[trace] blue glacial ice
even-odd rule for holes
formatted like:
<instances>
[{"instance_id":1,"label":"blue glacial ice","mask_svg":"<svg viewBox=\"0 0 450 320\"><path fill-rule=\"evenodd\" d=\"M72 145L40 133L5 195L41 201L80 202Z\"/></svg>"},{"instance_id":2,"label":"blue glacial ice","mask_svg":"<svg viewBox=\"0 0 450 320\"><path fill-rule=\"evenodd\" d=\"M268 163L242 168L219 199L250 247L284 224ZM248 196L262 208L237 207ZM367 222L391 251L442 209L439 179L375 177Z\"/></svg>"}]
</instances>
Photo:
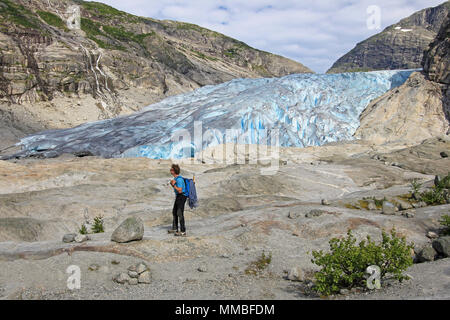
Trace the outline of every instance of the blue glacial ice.
<instances>
[{"instance_id":1,"label":"blue glacial ice","mask_svg":"<svg viewBox=\"0 0 450 320\"><path fill-rule=\"evenodd\" d=\"M298 74L279 78L257 79L239 79L213 86L206 86L192 92L167 98L161 102L151 105L132 115L85 124L69 129L47 131L30 136L21 140L22 151L14 156L19 157L35 156L52 157L65 153L90 152L95 155L108 158L115 157L146 157L156 159L179 158L192 155L205 148L225 142L250 143L266 143L258 132L278 130L280 146L316 146L331 142L350 140L359 125L359 116L369 103L389 90L404 83L413 70L397 70L360 73L326 74ZM183 129L191 134L192 138L181 142L173 138ZM194 140L194 126L198 127L201 122L201 126Z\"/></svg>"}]
</instances>

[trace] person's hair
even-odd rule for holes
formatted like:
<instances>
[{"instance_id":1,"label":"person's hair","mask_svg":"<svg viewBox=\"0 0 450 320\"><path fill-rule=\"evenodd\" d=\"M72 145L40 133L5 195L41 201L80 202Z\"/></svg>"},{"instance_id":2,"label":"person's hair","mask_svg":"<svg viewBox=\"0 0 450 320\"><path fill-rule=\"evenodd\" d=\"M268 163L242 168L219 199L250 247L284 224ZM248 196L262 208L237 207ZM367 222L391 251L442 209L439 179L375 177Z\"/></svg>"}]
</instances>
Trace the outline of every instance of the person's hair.
<instances>
[{"instance_id":1,"label":"person's hair","mask_svg":"<svg viewBox=\"0 0 450 320\"><path fill-rule=\"evenodd\" d=\"M181 171L180 166L176 164L173 164L171 168L174 170L175 174L179 175Z\"/></svg>"}]
</instances>

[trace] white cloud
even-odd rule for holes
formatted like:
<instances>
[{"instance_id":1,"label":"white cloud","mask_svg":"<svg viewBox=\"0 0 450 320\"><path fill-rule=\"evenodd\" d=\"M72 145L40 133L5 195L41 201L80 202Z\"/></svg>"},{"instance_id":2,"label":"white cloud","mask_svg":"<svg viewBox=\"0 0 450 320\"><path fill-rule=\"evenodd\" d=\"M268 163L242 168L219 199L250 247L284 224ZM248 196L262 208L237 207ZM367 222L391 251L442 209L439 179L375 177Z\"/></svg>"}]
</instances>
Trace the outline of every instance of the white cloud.
<instances>
[{"instance_id":1,"label":"white cloud","mask_svg":"<svg viewBox=\"0 0 450 320\"><path fill-rule=\"evenodd\" d=\"M184 0L154 0L150 1L138 0L98 0L127 12L143 16L159 19L166 19L190 22L222 33L245 42L253 47L285 56L298 61L304 64L317 72L324 72L341 56L353 48L355 44L382 30L369 30L366 25L367 15L366 10L369 5L378 5L381 10L381 29L393 24L419 10L427 7L439 5L443 0L284 0Z\"/></svg>"}]
</instances>

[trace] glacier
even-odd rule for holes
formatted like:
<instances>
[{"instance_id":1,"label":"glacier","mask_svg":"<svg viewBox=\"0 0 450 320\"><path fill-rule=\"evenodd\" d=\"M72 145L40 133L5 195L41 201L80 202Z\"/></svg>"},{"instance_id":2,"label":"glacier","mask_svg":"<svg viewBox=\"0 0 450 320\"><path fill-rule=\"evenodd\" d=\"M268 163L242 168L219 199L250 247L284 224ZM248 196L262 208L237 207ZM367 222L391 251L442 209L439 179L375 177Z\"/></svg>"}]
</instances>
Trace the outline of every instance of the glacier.
<instances>
[{"instance_id":1,"label":"glacier","mask_svg":"<svg viewBox=\"0 0 450 320\"><path fill-rule=\"evenodd\" d=\"M359 125L359 116L369 103L389 90L402 85L414 70L394 70L354 73L330 74L298 74L277 78L251 79L238 79L218 85L203 87L192 92L167 98L140 111L131 115L83 124L75 128L46 131L23 138L18 144L23 147L21 151L11 157L17 158L34 156L55 157L64 153L88 152L94 155L107 158L122 157L146 157L156 159L177 159L191 156L208 147L227 142L259 144L269 140L260 139L259 131L271 132L276 129L279 133L279 145L286 147L293 146L297 147L318 146L327 143L353 139L353 135ZM186 139L179 141L173 138L181 131L195 137L195 130L200 130L200 138ZM233 135L226 135L227 130Z\"/></svg>"}]
</instances>

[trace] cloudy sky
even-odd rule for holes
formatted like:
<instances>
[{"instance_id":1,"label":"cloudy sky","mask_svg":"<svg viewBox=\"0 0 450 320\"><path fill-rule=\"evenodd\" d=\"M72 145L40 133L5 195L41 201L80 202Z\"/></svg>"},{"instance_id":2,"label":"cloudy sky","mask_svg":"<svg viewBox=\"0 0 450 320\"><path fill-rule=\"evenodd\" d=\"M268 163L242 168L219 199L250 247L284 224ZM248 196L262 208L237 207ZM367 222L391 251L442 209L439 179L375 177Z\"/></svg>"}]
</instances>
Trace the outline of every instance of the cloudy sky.
<instances>
[{"instance_id":1,"label":"cloudy sky","mask_svg":"<svg viewBox=\"0 0 450 320\"><path fill-rule=\"evenodd\" d=\"M242 41L256 48L285 56L300 62L317 72L325 72L341 56L350 50L359 42L421 9L442 4L444 0L239 0L97 0L124 11L141 16L189 22L217 31ZM377 20L377 11L381 14ZM374 29L378 24L381 29Z\"/></svg>"}]
</instances>

